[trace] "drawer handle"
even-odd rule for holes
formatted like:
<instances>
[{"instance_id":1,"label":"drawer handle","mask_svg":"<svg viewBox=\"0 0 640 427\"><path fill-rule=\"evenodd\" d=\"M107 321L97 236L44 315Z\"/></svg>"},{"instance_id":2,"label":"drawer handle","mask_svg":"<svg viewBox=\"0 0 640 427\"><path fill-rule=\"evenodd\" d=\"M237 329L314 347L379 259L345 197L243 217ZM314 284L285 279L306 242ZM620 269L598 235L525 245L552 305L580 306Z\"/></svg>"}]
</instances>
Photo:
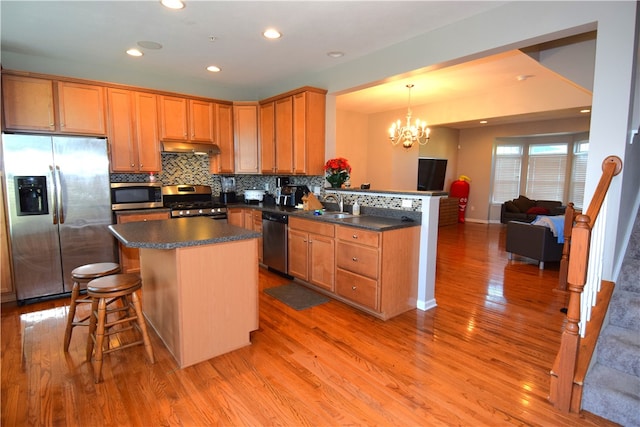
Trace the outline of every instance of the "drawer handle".
<instances>
[{"instance_id":1,"label":"drawer handle","mask_svg":"<svg viewBox=\"0 0 640 427\"><path fill-rule=\"evenodd\" d=\"M358 260L358 258L357 257L353 257L352 260L352 261L357 262Z\"/></svg>"},{"instance_id":2,"label":"drawer handle","mask_svg":"<svg viewBox=\"0 0 640 427\"><path fill-rule=\"evenodd\" d=\"M356 286L352 286L352 290L356 291L354 290L356 290Z\"/></svg>"},{"instance_id":3,"label":"drawer handle","mask_svg":"<svg viewBox=\"0 0 640 427\"><path fill-rule=\"evenodd\" d=\"M353 239L358 239L358 235L354 234L352 236Z\"/></svg>"}]
</instances>

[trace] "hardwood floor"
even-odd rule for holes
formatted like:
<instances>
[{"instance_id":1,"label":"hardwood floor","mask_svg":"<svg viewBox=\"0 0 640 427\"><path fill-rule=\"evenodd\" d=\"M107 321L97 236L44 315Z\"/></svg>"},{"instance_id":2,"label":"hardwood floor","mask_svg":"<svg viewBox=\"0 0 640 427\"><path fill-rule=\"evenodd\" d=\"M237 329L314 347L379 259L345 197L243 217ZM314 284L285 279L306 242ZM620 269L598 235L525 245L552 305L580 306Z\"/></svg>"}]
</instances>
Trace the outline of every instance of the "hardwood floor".
<instances>
[{"instance_id":1,"label":"hardwood floor","mask_svg":"<svg viewBox=\"0 0 640 427\"><path fill-rule=\"evenodd\" d=\"M543 272L536 265L519 260L509 262L504 251L504 226L467 223L440 228L437 265L436 308L425 312L416 309L384 322L335 301L297 312L260 291L260 329L252 334L252 345L180 371L155 333L151 333L157 363L148 365L142 345L107 355L103 367L104 383L94 384L90 365L84 361L86 330L76 328L68 355L62 351L68 299L45 302L20 307L2 306L1 426L36 425L71 426L129 425L143 426L262 425L322 425L475 426L524 425L549 426L609 426L614 424L585 412L579 415L558 413L547 400L550 367L558 347L563 318L564 297L552 291L557 282L558 266L550 263ZM285 284L286 279L266 271L260 271L260 289Z\"/></svg>"}]
</instances>

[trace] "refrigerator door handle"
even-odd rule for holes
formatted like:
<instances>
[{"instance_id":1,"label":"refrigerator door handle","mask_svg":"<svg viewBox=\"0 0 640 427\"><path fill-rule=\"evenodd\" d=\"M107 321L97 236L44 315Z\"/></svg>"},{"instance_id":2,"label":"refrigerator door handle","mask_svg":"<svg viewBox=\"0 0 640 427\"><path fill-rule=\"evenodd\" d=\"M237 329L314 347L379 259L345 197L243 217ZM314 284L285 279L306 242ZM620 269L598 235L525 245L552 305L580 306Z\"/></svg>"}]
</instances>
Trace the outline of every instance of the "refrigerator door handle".
<instances>
[{"instance_id":1,"label":"refrigerator door handle","mask_svg":"<svg viewBox=\"0 0 640 427\"><path fill-rule=\"evenodd\" d=\"M62 190L62 185L60 177L61 172L60 167L56 165L55 169L56 175L56 196L58 208L59 222L60 224L64 224L65 220L65 211L63 203Z\"/></svg>"},{"instance_id":2,"label":"refrigerator door handle","mask_svg":"<svg viewBox=\"0 0 640 427\"><path fill-rule=\"evenodd\" d=\"M54 171L53 165L49 165L50 175L51 183L52 181L54 195L53 202L52 216L53 220L53 225L57 225L58 223L58 199L57 194L58 196L57 186Z\"/></svg>"}]
</instances>

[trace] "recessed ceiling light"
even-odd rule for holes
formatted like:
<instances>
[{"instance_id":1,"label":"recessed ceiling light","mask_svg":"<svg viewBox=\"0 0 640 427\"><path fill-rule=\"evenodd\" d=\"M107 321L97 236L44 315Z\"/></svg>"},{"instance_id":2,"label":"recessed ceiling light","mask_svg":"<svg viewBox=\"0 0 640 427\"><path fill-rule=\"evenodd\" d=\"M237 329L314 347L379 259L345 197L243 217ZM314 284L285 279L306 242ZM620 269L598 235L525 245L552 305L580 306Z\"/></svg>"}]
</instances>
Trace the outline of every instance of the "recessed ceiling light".
<instances>
[{"instance_id":1,"label":"recessed ceiling light","mask_svg":"<svg viewBox=\"0 0 640 427\"><path fill-rule=\"evenodd\" d=\"M209 66L206 69L211 72L220 72L221 70L221 68L217 66L213 65Z\"/></svg>"},{"instance_id":2,"label":"recessed ceiling light","mask_svg":"<svg viewBox=\"0 0 640 427\"><path fill-rule=\"evenodd\" d=\"M580 110L580 113L589 113L592 111L589 109L584 109Z\"/></svg>"},{"instance_id":3,"label":"recessed ceiling light","mask_svg":"<svg viewBox=\"0 0 640 427\"><path fill-rule=\"evenodd\" d=\"M167 8L176 10L181 9L185 7L184 3L180 0L161 0L161 4Z\"/></svg>"},{"instance_id":4,"label":"recessed ceiling light","mask_svg":"<svg viewBox=\"0 0 640 427\"><path fill-rule=\"evenodd\" d=\"M131 56L138 57L143 56L143 53L139 50L136 48L131 48L126 51L127 54Z\"/></svg>"},{"instance_id":5,"label":"recessed ceiling light","mask_svg":"<svg viewBox=\"0 0 640 427\"><path fill-rule=\"evenodd\" d=\"M486 120L482 120L478 123L482 124L486 124L489 122Z\"/></svg>"},{"instance_id":6,"label":"recessed ceiling light","mask_svg":"<svg viewBox=\"0 0 640 427\"><path fill-rule=\"evenodd\" d=\"M278 31L275 29L271 28L269 29L268 29L263 32L263 36L268 39L278 39L283 35Z\"/></svg>"},{"instance_id":7,"label":"recessed ceiling light","mask_svg":"<svg viewBox=\"0 0 640 427\"><path fill-rule=\"evenodd\" d=\"M163 46L159 43L151 41L139 41L137 42L138 46L148 49L157 50L162 48Z\"/></svg>"},{"instance_id":8,"label":"recessed ceiling light","mask_svg":"<svg viewBox=\"0 0 640 427\"><path fill-rule=\"evenodd\" d=\"M332 51L327 53L328 56L334 58L339 58L344 56L344 52L338 51Z\"/></svg>"},{"instance_id":9,"label":"recessed ceiling light","mask_svg":"<svg viewBox=\"0 0 640 427\"><path fill-rule=\"evenodd\" d=\"M534 75L526 74L522 74L524 75L519 75L515 78L519 81L524 81L530 78L535 77Z\"/></svg>"}]
</instances>

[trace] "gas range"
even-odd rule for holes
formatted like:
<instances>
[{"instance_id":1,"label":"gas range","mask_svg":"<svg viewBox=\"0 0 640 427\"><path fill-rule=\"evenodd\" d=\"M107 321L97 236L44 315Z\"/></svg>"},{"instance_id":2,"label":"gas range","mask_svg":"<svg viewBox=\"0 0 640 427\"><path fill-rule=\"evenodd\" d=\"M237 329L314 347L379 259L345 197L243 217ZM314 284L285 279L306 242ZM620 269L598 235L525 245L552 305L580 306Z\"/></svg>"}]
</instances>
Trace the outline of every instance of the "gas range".
<instances>
[{"instance_id":1,"label":"gas range","mask_svg":"<svg viewBox=\"0 0 640 427\"><path fill-rule=\"evenodd\" d=\"M212 198L212 191L210 186L196 185L171 185L162 187L163 202L164 207L170 208L171 218L175 218L201 216L207 216L216 219L227 219L227 209L223 204L215 203Z\"/></svg>"}]
</instances>

